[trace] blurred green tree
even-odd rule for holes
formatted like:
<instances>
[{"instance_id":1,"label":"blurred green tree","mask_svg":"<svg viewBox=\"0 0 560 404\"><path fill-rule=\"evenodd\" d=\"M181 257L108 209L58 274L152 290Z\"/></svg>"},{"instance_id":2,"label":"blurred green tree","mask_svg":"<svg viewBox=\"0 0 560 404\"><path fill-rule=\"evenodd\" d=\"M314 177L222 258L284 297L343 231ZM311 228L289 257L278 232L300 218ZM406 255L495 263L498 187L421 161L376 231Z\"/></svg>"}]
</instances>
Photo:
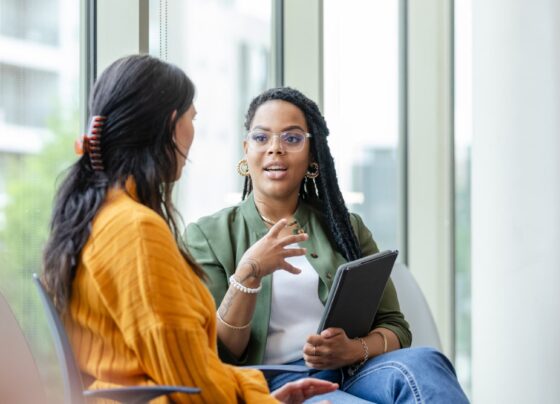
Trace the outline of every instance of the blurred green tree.
<instances>
[{"instance_id":1,"label":"blurred green tree","mask_svg":"<svg viewBox=\"0 0 560 404\"><path fill-rule=\"evenodd\" d=\"M42 250L48 235L51 210L58 180L63 178L64 171L76 158L73 152L73 141L79 132L77 113L66 119L58 117L50 119L48 126L51 136L37 154L23 155L3 155L6 162L4 172L7 200L0 214L3 218L0 227L0 289L9 302L25 333L46 383L48 396L54 399L61 397L58 367L44 313L31 280L32 272L41 273Z\"/></svg>"}]
</instances>

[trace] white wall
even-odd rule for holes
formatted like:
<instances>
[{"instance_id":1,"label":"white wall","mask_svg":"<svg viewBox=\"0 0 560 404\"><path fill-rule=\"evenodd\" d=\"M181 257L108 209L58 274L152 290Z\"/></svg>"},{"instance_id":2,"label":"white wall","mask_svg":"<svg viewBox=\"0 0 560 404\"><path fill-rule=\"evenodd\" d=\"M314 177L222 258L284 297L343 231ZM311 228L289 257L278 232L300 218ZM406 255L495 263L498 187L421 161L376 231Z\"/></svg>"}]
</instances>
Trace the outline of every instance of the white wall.
<instances>
[{"instance_id":1,"label":"white wall","mask_svg":"<svg viewBox=\"0 0 560 404\"><path fill-rule=\"evenodd\" d=\"M557 403L560 396L560 76L560 3L556 0L473 0L473 143L472 166L472 329L473 403Z\"/></svg>"}]
</instances>

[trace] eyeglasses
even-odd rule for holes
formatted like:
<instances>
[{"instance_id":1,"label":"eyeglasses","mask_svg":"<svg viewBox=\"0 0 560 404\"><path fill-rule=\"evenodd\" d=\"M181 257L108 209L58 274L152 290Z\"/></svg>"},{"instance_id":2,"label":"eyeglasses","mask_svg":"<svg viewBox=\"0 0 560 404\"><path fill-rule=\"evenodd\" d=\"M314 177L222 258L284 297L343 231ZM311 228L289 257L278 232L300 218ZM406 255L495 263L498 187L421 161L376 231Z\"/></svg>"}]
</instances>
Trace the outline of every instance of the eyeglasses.
<instances>
[{"instance_id":1,"label":"eyeglasses","mask_svg":"<svg viewBox=\"0 0 560 404\"><path fill-rule=\"evenodd\" d=\"M281 146L284 151L291 152L297 152L303 150L306 139L312 137L312 135L297 129L284 132L276 133L265 131L260 129L249 132L246 139L250 148L255 151L260 152L266 151L271 146L273 137L278 137Z\"/></svg>"}]
</instances>

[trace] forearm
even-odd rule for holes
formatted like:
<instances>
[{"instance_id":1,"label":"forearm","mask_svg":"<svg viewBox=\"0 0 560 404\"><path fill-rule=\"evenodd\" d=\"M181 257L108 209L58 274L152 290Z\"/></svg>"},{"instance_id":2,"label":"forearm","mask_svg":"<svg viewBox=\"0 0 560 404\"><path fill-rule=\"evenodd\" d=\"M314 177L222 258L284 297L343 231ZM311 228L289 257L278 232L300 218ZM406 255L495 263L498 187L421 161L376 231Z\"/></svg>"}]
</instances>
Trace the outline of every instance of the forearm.
<instances>
[{"instance_id":1,"label":"forearm","mask_svg":"<svg viewBox=\"0 0 560 404\"><path fill-rule=\"evenodd\" d=\"M395 333L388 329L384 328L376 328L370 332L367 336L363 337L364 343L366 344L368 353L368 358L371 358L387 352L393 351L401 348L399 340ZM361 362L364 358L365 349L360 340L356 339L353 345L352 354L353 362L356 363ZM385 336L386 342L386 351L385 348L385 339L377 333L381 333Z\"/></svg>"},{"instance_id":2,"label":"forearm","mask_svg":"<svg viewBox=\"0 0 560 404\"><path fill-rule=\"evenodd\" d=\"M250 325L254 313L257 293L245 293L235 287L230 285L218 309L218 313L217 332L220 340L234 356L239 358L246 349L250 337L251 329ZM248 264L240 264L234 275L236 280L244 286L251 289L258 288L260 284L260 278L251 275L252 267Z\"/></svg>"}]
</instances>

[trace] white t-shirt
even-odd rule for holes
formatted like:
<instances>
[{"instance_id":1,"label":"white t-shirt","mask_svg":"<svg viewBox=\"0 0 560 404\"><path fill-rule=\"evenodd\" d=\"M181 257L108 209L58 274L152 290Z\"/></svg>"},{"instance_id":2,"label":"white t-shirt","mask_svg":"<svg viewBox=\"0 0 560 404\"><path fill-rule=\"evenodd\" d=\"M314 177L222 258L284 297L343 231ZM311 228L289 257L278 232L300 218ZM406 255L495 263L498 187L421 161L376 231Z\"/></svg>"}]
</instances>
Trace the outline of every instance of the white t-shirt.
<instances>
[{"instance_id":1,"label":"white t-shirt","mask_svg":"<svg viewBox=\"0 0 560 404\"><path fill-rule=\"evenodd\" d=\"M277 270L272 275L272 288L271 313L264 359L264 364L281 364L293 361L303 357L302 349L309 335L315 334L323 313L324 307L318 296L319 276L305 256L286 258L287 262L303 271L299 274L292 274L284 270ZM298 244L292 244L286 248L298 248Z\"/></svg>"}]
</instances>

